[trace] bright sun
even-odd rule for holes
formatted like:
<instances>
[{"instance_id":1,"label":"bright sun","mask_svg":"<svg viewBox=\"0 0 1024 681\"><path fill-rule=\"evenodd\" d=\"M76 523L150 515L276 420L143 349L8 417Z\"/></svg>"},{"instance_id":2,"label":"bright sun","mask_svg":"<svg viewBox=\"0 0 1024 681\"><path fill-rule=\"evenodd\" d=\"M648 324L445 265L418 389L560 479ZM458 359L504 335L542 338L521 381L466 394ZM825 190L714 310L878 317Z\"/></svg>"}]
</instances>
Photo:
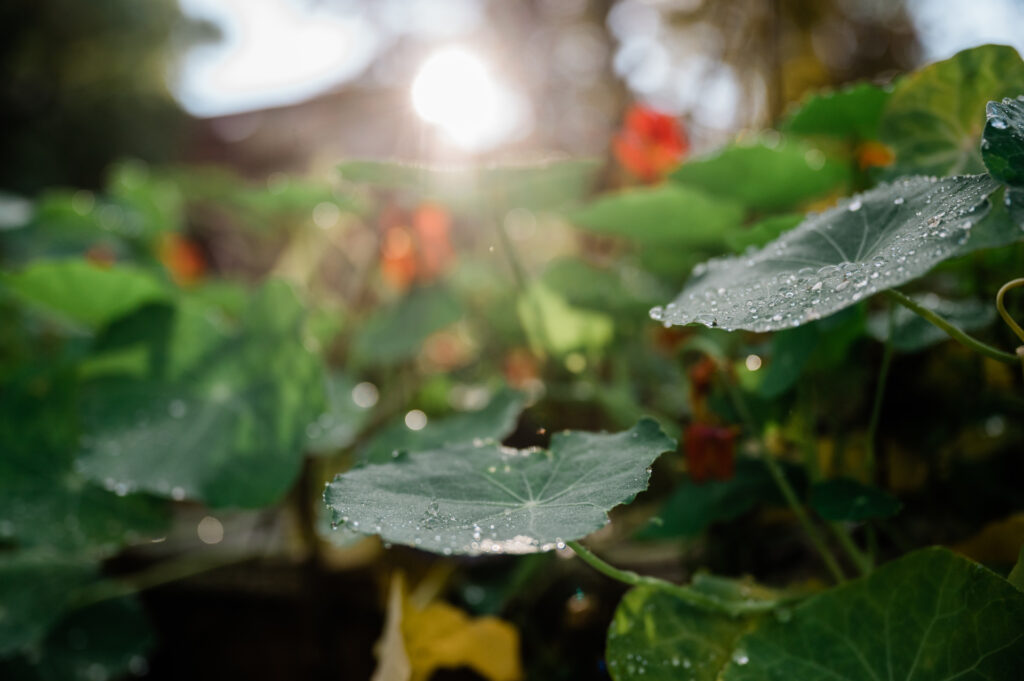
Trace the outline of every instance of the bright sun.
<instances>
[{"instance_id":1,"label":"bright sun","mask_svg":"<svg viewBox=\"0 0 1024 681\"><path fill-rule=\"evenodd\" d=\"M424 62L412 84L412 100L415 111L424 120L440 128L453 143L466 150L476 151L492 147L523 131L529 118L527 106L520 95L498 82L480 59L466 50L452 47L435 53Z\"/></svg>"}]
</instances>

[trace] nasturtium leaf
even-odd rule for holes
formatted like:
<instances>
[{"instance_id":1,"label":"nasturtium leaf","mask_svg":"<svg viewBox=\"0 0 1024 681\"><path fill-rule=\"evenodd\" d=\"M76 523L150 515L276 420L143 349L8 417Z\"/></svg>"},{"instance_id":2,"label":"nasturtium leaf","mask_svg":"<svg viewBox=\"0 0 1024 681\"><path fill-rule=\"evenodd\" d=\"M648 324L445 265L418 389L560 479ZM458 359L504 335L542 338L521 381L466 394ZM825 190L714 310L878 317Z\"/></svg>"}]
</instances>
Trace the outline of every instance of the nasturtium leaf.
<instances>
[{"instance_id":1,"label":"nasturtium leaf","mask_svg":"<svg viewBox=\"0 0 1024 681\"><path fill-rule=\"evenodd\" d=\"M673 181L703 190L712 195L735 201L753 210L783 210L792 208L808 200L822 196L844 185L849 177L849 170L846 164L831 159L820 149L800 141L771 139L737 143L708 156L686 162L670 175Z\"/></svg>"},{"instance_id":2,"label":"nasturtium leaf","mask_svg":"<svg viewBox=\"0 0 1024 681\"><path fill-rule=\"evenodd\" d=\"M902 506L900 501L883 490L848 478L838 478L819 482L810 487L809 503L821 517L827 520L857 522L873 518L886 518L897 514Z\"/></svg>"},{"instance_id":3,"label":"nasturtium leaf","mask_svg":"<svg viewBox=\"0 0 1024 681\"><path fill-rule=\"evenodd\" d=\"M765 619L756 630L740 639L724 677L725 681L818 681L822 679L885 679L895 681L945 681L956 679L1011 681L1019 678L1024 649L1024 594L991 571L944 549L934 548L914 552L883 566L868 576L811 597L793 609L786 622Z\"/></svg>"},{"instance_id":4,"label":"nasturtium leaf","mask_svg":"<svg viewBox=\"0 0 1024 681\"><path fill-rule=\"evenodd\" d=\"M766 365L761 371L756 391L761 397L772 399L783 394L797 382L820 341L818 331L813 325L804 325L794 329L787 329L780 331L773 336L771 342L771 351Z\"/></svg>"},{"instance_id":5,"label":"nasturtium leaf","mask_svg":"<svg viewBox=\"0 0 1024 681\"><path fill-rule=\"evenodd\" d=\"M787 117L780 127L784 132L798 135L825 136L864 141L876 139L881 116L889 95L888 91L870 83L861 82L838 90L811 94L794 110Z\"/></svg>"},{"instance_id":6,"label":"nasturtium leaf","mask_svg":"<svg viewBox=\"0 0 1024 681\"><path fill-rule=\"evenodd\" d=\"M939 176L983 172L985 168L980 152L980 142L985 119L983 115L987 102L1024 93L1024 62L1011 46L987 45L963 51L946 60L929 65L899 80L895 85L880 122L880 139L895 150L896 160L890 171L892 176L914 174Z\"/></svg>"},{"instance_id":7,"label":"nasturtium leaf","mask_svg":"<svg viewBox=\"0 0 1024 681\"><path fill-rule=\"evenodd\" d=\"M616 681L632 681L642 679L654 681L686 679L694 681L718 681L722 669L732 660L733 648L740 637L753 629L764 616L732 616L702 609L683 600L668 589L650 585L636 586L626 593L618 605L607 635L606 659L611 677ZM695 578L691 588L697 591L706 591L722 600L730 600L747 604L757 600L771 601L778 599L778 593L752 584L714 577L709 579Z\"/></svg>"},{"instance_id":8,"label":"nasturtium leaf","mask_svg":"<svg viewBox=\"0 0 1024 681\"><path fill-rule=\"evenodd\" d=\"M97 678L118 678L129 673L141 676L148 668L145 656L155 642L155 637L138 599L130 597L104 601L72 612L59 622L43 641L36 669L43 681L93 681Z\"/></svg>"},{"instance_id":9,"label":"nasturtium leaf","mask_svg":"<svg viewBox=\"0 0 1024 681\"><path fill-rule=\"evenodd\" d=\"M573 351L599 351L612 340L614 333L613 320L609 315L590 310L575 308L541 282L534 282L516 301L516 311L531 347L538 353L561 356Z\"/></svg>"},{"instance_id":10,"label":"nasturtium leaf","mask_svg":"<svg viewBox=\"0 0 1024 681\"><path fill-rule=\"evenodd\" d=\"M997 189L997 183L985 174L940 179L916 177L885 184L841 202L838 206L808 219L759 251L740 256L710 260L694 269L693 275L676 300L665 308L653 308L651 318L673 325L700 323L710 327L737 328L763 332L799 326L849 307L864 297L917 278L944 260L974 250L972 228L984 217L988 209L987 197Z\"/></svg>"},{"instance_id":11,"label":"nasturtium leaf","mask_svg":"<svg viewBox=\"0 0 1024 681\"><path fill-rule=\"evenodd\" d=\"M0 284L25 302L71 323L93 331L142 304L167 299L170 291L159 280L143 270L127 265L104 267L80 259L35 262L18 271L0 274Z\"/></svg>"},{"instance_id":12,"label":"nasturtium leaf","mask_svg":"<svg viewBox=\"0 0 1024 681\"><path fill-rule=\"evenodd\" d=\"M514 430L525 401L524 395L514 390L504 389L493 396L487 405L476 411L468 411L441 418L429 420L426 426L418 431L411 430L402 422L397 422L384 429L371 440L361 452L361 459L369 463L382 463L390 461L403 451L421 451L459 445L477 440L501 441Z\"/></svg>"},{"instance_id":13,"label":"nasturtium leaf","mask_svg":"<svg viewBox=\"0 0 1024 681\"><path fill-rule=\"evenodd\" d=\"M744 217L744 208L734 201L710 196L699 189L667 182L658 186L629 189L599 197L592 202L570 213L568 217L576 225L589 231L626 237L639 243L683 246L720 246L728 235L738 230Z\"/></svg>"},{"instance_id":14,"label":"nasturtium leaf","mask_svg":"<svg viewBox=\"0 0 1024 681\"><path fill-rule=\"evenodd\" d=\"M367 364L378 365L394 364L413 358L421 350L423 343L430 335L459 320L463 312L457 300L447 289L440 286L432 286L413 290L395 304L378 308L365 322L360 325L353 339L353 353L357 361Z\"/></svg>"},{"instance_id":15,"label":"nasturtium leaf","mask_svg":"<svg viewBox=\"0 0 1024 681\"><path fill-rule=\"evenodd\" d=\"M290 486L298 472L309 426L322 413L324 382L321 361L301 344L302 306L286 286L271 281L253 299L239 329L193 360L192 364L164 375L137 379L113 376L92 380L82 387L81 412L85 435L76 463L78 470L94 481L130 492L143 491L174 499L193 498L215 506L259 507L276 501Z\"/></svg>"},{"instance_id":16,"label":"nasturtium leaf","mask_svg":"<svg viewBox=\"0 0 1024 681\"><path fill-rule=\"evenodd\" d=\"M550 550L564 542L581 538L607 524L607 510L627 502L647 486L649 467L660 453L673 449L676 444L664 435L654 421L645 419L629 430L614 434L566 432L553 435L550 449L514 450L494 444L468 444L409 454L389 463L359 467L336 477L325 491L325 501L334 512L334 519L359 532L378 534L386 541L408 545L439 553L527 553Z\"/></svg>"},{"instance_id":17,"label":"nasturtium leaf","mask_svg":"<svg viewBox=\"0 0 1024 681\"><path fill-rule=\"evenodd\" d=\"M76 446L74 402L71 381L37 376L32 389L7 381L0 393L0 412L6 417L0 421L0 519L0 541L13 542L22 547L45 547L53 551L99 558L109 556L124 545L158 536L165 531L171 520L165 502L145 495L128 494L121 488L105 489L72 470L72 456ZM40 384L50 386L40 394Z\"/></svg>"},{"instance_id":18,"label":"nasturtium leaf","mask_svg":"<svg viewBox=\"0 0 1024 681\"><path fill-rule=\"evenodd\" d=\"M340 174L347 180L383 188L399 189L421 198L438 201L455 210L489 214L497 209L518 207L535 210L555 209L579 200L589 193L600 169L600 164L591 160L556 160L546 162L512 165L457 168L436 168L393 162L369 161L351 161L339 165Z\"/></svg>"},{"instance_id":19,"label":"nasturtium leaf","mask_svg":"<svg viewBox=\"0 0 1024 681\"><path fill-rule=\"evenodd\" d=\"M677 485L673 493L660 509L657 515L659 522L646 527L637 534L638 538L649 539L698 535L714 523L731 520L749 511L759 504L785 504L763 461L746 458L737 458L734 475L730 480L709 480L698 484L688 479ZM807 484L802 470L795 466L784 465L785 475L796 488L801 489Z\"/></svg>"},{"instance_id":20,"label":"nasturtium leaf","mask_svg":"<svg viewBox=\"0 0 1024 681\"><path fill-rule=\"evenodd\" d=\"M912 297L917 303L930 310L962 330L970 331L986 327L993 322L996 316L994 305L971 299L958 301L947 300L931 293ZM893 348L902 352L916 352L949 339L949 335L931 323L901 305L892 311L892 320L893 326L891 334ZM880 342L886 342L890 335L889 311L879 310L869 317L867 325L869 334Z\"/></svg>"},{"instance_id":21,"label":"nasturtium leaf","mask_svg":"<svg viewBox=\"0 0 1024 681\"><path fill-rule=\"evenodd\" d=\"M789 213L766 218L746 228L725 235L726 244L735 251L741 253L752 247L759 248L774 240L786 232L800 224L804 219L804 215L797 213Z\"/></svg>"},{"instance_id":22,"label":"nasturtium leaf","mask_svg":"<svg viewBox=\"0 0 1024 681\"><path fill-rule=\"evenodd\" d=\"M306 450L312 455L326 455L334 453L351 445L360 431L367 423L372 412L370 408L357 405L353 397L353 391L358 383L345 374L338 372L328 377L325 390L327 408L306 430L307 439Z\"/></svg>"},{"instance_id":23,"label":"nasturtium leaf","mask_svg":"<svg viewBox=\"0 0 1024 681\"><path fill-rule=\"evenodd\" d=\"M0 613L0 657L16 652L39 641L68 609L75 590L93 581L96 575L96 565L78 558L62 557L47 553L21 551L13 553L0 553Z\"/></svg>"},{"instance_id":24,"label":"nasturtium leaf","mask_svg":"<svg viewBox=\"0 0 1024 681\"><path fill-rule=\"evenodd\" d=\"M160 233L180 230L185 226L184 211L185 206L184 197L178 184L168 177L151 171L145 163L136 160L119 163L112 171L107 184L107 193L115 203L118 219L124 223L120 228L145 239L150 239Z\"/></svg>"},{"instance_id":25,"label":"nasturtium leaf","mask_svg":"<svg viewBox=\"0 0 1024 681\"><path fill-rule=\"evenodd\" d=\"M598 266L574 257L564 257L551 262L541 275L541 281L545 287L563 298L572 306L610 312L627 312L649 308L651 302L664 298L665 287L651 275L639 269L616 265Z\"/></svg>"},{"instance_id":26,"label":"nasturtium leaf","mask_svg":"<svg viewBox=\"0 0 1024 681\"><path fill-rule=\"evenodd\" d=\"M989 102L986 108L987 119L981 144L981 152L983 160L990 174L997 179L1009 185L1024 186L1024 95L1018 95L1015 99L1005 98L1001 102Z\"/></svg>"}]
</instances>

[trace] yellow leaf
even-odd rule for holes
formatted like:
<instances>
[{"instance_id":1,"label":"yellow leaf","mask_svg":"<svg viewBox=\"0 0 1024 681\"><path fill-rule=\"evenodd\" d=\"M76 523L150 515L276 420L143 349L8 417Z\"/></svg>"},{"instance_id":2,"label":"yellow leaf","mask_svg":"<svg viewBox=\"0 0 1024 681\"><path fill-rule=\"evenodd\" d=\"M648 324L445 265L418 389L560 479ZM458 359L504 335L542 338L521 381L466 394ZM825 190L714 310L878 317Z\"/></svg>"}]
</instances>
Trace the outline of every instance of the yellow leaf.
<instances>
[{"instance_id":1,"label":"yellow leaf","mask_svg":"<svg viewBox=\"0 0 1024 681\"><path fill-rule=\"evenodd\" d=\"M1012 564L1017 560L1020 547L1024 544L1024 513L1019 512L999 521L988 524L979 533L967 540L952 547L954 551L962 554L978 562L1000 564Z\"/></svg>"},{"instance_id":2,"label":"yellow leaf","mask_svg":"<svg viewBox=\"0 0 1024 681\"><path fill-rule=\"evenodd\" d=\"M522 678L518 632L513 626L495 617L474 618L445 602L435 601L419 607L406 594L403 579L397 574L392 581L384 632L378 646L378 667L372 681L427 681L438 668L467 667L491 681L518 681Z\"/></svg>"}]
</instances>

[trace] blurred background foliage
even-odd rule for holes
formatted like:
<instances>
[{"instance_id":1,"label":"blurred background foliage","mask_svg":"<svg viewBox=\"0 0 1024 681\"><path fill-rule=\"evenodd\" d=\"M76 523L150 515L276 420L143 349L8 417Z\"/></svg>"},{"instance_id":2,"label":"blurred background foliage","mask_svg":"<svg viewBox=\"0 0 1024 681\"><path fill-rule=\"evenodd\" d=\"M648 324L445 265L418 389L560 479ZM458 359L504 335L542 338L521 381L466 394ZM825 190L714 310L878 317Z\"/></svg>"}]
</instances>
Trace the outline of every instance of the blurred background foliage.
<instances>
[{"instance_id":1,"label":"blurred background foliage","mask_svg":"<svg viewBox=\"0 0 1024 681\"><path fill-rule=\"evenodd\" d=\"M860 540L869 526L840 507L851 480L876 484L871 529L883 557L929 543L946 543L1001 570L1013 563L1020 540L1021 380L1008 367L980 359L898 314L894 361L879 433L880 475L864 480L865 439L888 313L867 301L820 322L772 335L661 328L646 313L675 294L697 262L757 246L915 158L887 137L900 121L888 94L906 71L980 43L1021 41L1024 11L1012 2L523 0L92 2L12 0L0 9L0 555L0 669L5 678L369 678L377 664L405 649L419 678L606 678L603 634L622 591L558 554L448 561L331 528L319 498L325 482L342 470L411 449L491 437L515 446L546 445L551 430L623 430L647 414L685 444L657 465L651 489L593 540L618 564L681 581L703 567L730 577L753 573L770 585L818 585L819 569L761 465L735 433L741 417L728 389L740 389L769 449L822 518L853 521ZM1018 244L943 264L922 287L936 307L1000 347L1013 342L985 305L1024 258ZM980 102L963 107L982 124L984 99L1017 82L979 83ZM429 63L459 67L432 77ZM857 81L834 96L813 93ZM450 87L462 75L480 87Z\"/></svg>"}]
</instances>

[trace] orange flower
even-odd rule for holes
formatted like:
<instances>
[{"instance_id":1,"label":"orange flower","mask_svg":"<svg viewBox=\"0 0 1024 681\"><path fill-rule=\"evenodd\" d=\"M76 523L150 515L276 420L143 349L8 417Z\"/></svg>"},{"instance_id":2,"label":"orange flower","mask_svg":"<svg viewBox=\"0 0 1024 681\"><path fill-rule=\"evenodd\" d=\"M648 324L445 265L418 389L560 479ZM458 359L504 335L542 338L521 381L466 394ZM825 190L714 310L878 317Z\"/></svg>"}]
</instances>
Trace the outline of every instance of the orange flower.
<instances>
[{"instance_id":1,"label":"orange flower","mask_svg":"<svg viewBox=\"0 0 1024 681\"><path fill-rule=\"evenodd\" d=\"M894 155L891 149L885 145L879 142L865 142L859 146L856 152L859 166L862 170L873 167L885 167L891 165L894 160Z\"/></svg>"},{"instance_id":2,"label":"orange flower","mask_svg":"<svg viewBox=\"0 0 1024 681\"><path fill-rule=\"evenodd\" d=\"M682 160L689 148L688 140L684 131L675 118L635 103L627 112L622 130L613 138L613 151L620 164L645 182L653 182L661 178Z\"/></svg>"},{"instance_id":3,"label":"orange flower","mask_svg":"<svg viewBox=\"0 0 1024 681\"><path fill-rule=\"evenodd\" d=\"M183 236L174 232L165 234L161 239L158 249L158 258L170 274L175 283L182 286L193 284L201 279L206 269L205 260L197 244Z\"/></svg>"},{"instance_id":4,"label":"orange flower","mask_svg":"<svg viewBox=\"0 0 1024 681\"><path fill-rule=\"evenodd\" d=\"M454 257L454 253L450 239L450 216L443 208L434 204L425 203L419 206L411 215L395 207L386 208L379 221L382 233L380 262L383 276L392 286L401 291L408 289L414 281L431 281L443 273Z\"/></svg>"},{"instance_id":5,"label":"orange flower","mask_svg":"<svg viewBox=\"0 0 1024 681\"><path fill-rule=\"evenodd\" d=\"M736 431L732 428L727 428L698 423L687 426L684 436L687 471L692 480L699 483L710 479L727 480L733 478L735 465L735 445Z\"/></svg>"}]
</instances>

